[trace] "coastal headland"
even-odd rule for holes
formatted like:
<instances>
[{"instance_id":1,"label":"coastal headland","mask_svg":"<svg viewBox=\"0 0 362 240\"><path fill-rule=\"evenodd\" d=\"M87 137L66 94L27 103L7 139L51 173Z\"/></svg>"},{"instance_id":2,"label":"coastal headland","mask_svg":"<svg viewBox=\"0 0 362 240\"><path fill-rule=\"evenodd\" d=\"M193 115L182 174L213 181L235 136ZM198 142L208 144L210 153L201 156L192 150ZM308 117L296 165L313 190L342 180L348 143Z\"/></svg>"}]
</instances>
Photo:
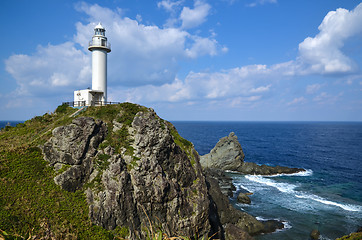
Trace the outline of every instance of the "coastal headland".
<instances>
[{"instance_id":1,"label":"coastal headland","mask_svg":"<svg viewBox=\"0 0 362 240\"><path fill-rule=\"evenodd\" d=\"M260 221L247 213L234 209L230 203L227 195L233 192L231 184L229 188L220 188L224 170L237 171L247 174L265 174L290 173L304 170L281 167L260 166L245 162L241 147L233 133L221 140L208 156L199 156L192 143L182 138L171 123L160 118L152 109L129 103L90 108L75 115L76 109L61 105L52 113L39 116L13 127L6 127L0 131L0 191L0 234L11 233L20 237L32 236L38 239L150 239L156 235L166 239L173 237L192 239L253 239L254 235L272 232L285 226L279 221ZM209 165L205 167L205 158L209 158L213 161L230 161L223 164L227 169Z\"/></svg>"}]
</instances>

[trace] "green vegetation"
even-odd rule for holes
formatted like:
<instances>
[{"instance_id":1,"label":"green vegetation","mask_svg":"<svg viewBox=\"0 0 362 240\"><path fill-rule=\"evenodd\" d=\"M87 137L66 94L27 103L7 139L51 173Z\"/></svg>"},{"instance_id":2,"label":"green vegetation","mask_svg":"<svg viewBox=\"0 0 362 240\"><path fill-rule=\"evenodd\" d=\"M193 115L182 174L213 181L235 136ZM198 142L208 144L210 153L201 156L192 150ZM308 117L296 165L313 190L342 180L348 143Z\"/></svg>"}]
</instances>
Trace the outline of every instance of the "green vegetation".
<instances>
[{"instance_id":1,"label":"green vegetation","mask_svg":"<svg viewBox=\"0 0 362 240\"><path fill-rule=\"evenodd\" d=\"M56 127L70 123L74 119L69 116L77 110L61 104L54 113L35 117L15 127L4 128L0 132L0 227L1 231L0 236L5 239L22 239L30 233L39 238L51 233L56 239L121 239L128 235L125 229L117 228L113 231L106 230L91 223L88 214L88 208L83 191L77 191L73 193L65 191L55 184L53 180L55 173L53 168L49 167L43 157L38 145L43 144L51 137L51 131ZM119 116L119 112L126 112L121 119L127 119L127 125L131 123L136 113L141 109L147 109L137 105L127 103L103 107L92 107L79 115L100 118L112 127L112 121ZM123 146L129 144L126 140L128 135L123 128L119 138L113 138L113 134L108 134L108 138L112 139L114 145L123 141ZM105 169L110 156L101 153L96 161L100 170ZM59 171L66 171L70 166L64 165Z\"/></svg>"},{"instance_id":2,"label":"green vegetation","mask_svg":"<svg viewBox=\"0 0 362 240\"><path fill-rule=\"evenodd\" d=\"M349 234L351 235L344 236L340 238L335 239L338 240L361 240L362 238L362 232L358 232L354 233Z\"/></svg>"},{"instance_id":3,"label":"green vegetation","mask_svg":"<svg viewBox=\"0 0 362 240\"><path fill-rule=\"evenodd\" d=\"M9 232L18 234L24 236L30 232L39 236L44 236L47 232L51 231L56 239L74 239L78 238L87 239L113 239L113 233L91 224L88 215L88 209L84 194L81 190L74 193L64 191L53 182L54 173L53 169L47 166L39 149L35 147L25 149L16 149L16 151L1 151L0 157L0 229Z\"/></svg>"},{"instance_id":4,"label":"green vegetation","mask_svg":"<svg viewBox=\"0 0 362 240\"><path fill-rule=\"evenodd\" d=\"M14 127L6 127L0 131L0 239L26 239L30 237L63 239L125 239L129 234L129 229L125 227L118 227L112 231L104 229L91 223L88 214L88 207L83 190L67 192L54 183L53 179L56 175L69 169L69 165L64 164L60 170L56 173L43 158L41 151L38 146L44 144L52 135L52 130L57 127L69 124L75 117L69 117L77 110L61 104L54 112L35 117ZM90 107L85 111L80 113L77 117L87 116L102 120L107 124L108 132L106 139L98 148L103 149L110 145L118 153L122 152L133 157L133 161L127 167L132 170L137 164L138 158L133 156L134 151L129 133L129 128L136 114L141 111L150 111L146 108L132 103L122 103L122 104L99 107ZM169 128L176 144L186 151L192 162L196 157L192 154L193 144L181 137L170 123L160 119L162 129ZM101 173L108 167L110 155L105 154L98 154L95 163L98 174L91 183L85 185L101 191ZM168 237L162 230L158 229L149 233L148 239L189 239L182 237ZM119 123L118 130L113 131L115 121Z\"/></svg>"},{"instance_id":5,"label":"green vegetation","mask_svg":"<svg viewBox=\"0 0 362 240\"><path fill-rule=\"evenodd\" d=\"M183 150L187 153L188 157L190 160L193 167L195 168L196 161L195 156L193 144L187 140L181 137L175 128L171 123L165 121L168 126L168 127L170 130L170 132L173 137L175 143Z\"/></svg>"}]
</instances>

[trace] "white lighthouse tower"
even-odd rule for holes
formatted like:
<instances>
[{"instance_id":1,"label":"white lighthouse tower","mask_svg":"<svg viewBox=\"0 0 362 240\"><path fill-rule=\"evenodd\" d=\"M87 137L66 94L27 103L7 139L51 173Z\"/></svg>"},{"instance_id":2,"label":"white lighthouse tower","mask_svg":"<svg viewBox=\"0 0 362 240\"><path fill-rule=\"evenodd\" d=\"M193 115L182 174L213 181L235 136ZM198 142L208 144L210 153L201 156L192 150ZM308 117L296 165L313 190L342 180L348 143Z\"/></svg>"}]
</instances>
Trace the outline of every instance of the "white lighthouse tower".
<instances>
[{"instance_id":1,"label":"white lighthouse tower","mask_svg":"<svg viewBox=\"0 0 362 240\"><path fill-rule=\"evenodd\" d=\"M94 34L89 44L88 50L92 52L92 89L74 91L74 106L84 106L99 105L103 105L107 104L107 53L111 52L110 44L105 36L105 29L100 23L94 27Z\"/></svg>"}]
</instances>

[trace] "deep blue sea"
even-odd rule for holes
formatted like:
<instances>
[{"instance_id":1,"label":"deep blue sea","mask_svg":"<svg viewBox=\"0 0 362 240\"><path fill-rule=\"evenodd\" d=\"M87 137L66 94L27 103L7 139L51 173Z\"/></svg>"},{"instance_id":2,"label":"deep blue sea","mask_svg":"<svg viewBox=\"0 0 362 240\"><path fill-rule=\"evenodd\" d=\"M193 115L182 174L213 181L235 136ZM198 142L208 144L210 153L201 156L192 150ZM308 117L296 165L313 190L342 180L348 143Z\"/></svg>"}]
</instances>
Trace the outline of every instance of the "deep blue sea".
<instances>
[{"instance_id":1,"label":"deep blue sea","mask_svg":"<svg viewBox=\"0 0 362 240\"><path fill-rule=\"evenodd\" d=\"M307 240L311 231L317 228L321 233L321 239L334 239L350 233L362 226L362 123L338 122L181 122L175 121L174 124L181 136L192 142L200 155L208 153L215 145L220 138L226 136L231 132L235 132L246 156L245 161L255 162L259 164L278 165L303 168L308 170L302 174L269 177L253 175L242 175L230 173L237 188L247 190L254 193L251 197L252 205L244 205L235 203L235 199L231 199L235 207L243 210L261 219L278 219L284 221L287 228L279 232L258 236L257 240Z\"/></svg>"},{"instance_id":2,"label":"deep blue sea","mask_svg":"<svg viewBox=\"0 0 362 240\"><path fill-rule=\"evenodd\" d=\"M15 127L18 123L22 123L25 121L0 121L0 129L4 128L6 126L10 126Z\"/></svg>"}]
</instances>

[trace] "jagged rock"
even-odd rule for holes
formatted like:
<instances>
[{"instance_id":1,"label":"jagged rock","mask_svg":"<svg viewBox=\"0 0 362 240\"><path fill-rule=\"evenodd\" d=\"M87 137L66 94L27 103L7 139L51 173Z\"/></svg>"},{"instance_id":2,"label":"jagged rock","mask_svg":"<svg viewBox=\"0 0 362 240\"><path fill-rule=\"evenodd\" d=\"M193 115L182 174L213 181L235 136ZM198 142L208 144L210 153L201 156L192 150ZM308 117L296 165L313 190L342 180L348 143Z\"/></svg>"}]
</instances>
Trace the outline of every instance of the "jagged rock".
<instances>
[{"instance_id":1,"label":"jagged rock","mask_svg":"<svg viewBox=\"0 0 362 240\"><path fill-rule=\"evenodd\" d=\"M200 157L200 163L204 169L214 169L236 171L245 174L269 175L282 174L290 174L300 172L306 170L299 168L293 168L278 166L257 165L256 163L248 162L244 162L244 154L241 146L237 139L237 137L232 131L229 136L221 138L215 146L210 152L211 153L201 156Z\"/></svg>"},{"instance_id":2,"label":"jagged rock","mask_svg":"<svg viewBox=\"0 0 362 240\"><path fill-rule=\"evenodd\" d=\"M232 131L229 136L221 138L215 146L210 152L211 153L201 156L200 157L200 162L203 168L210 168L226 170L232 170L234 171L240 168L243 162L244 157L245 157L242 149L240 144L237 139L237 137Z\"/></svg>"},{"instance_id":3,"label":"jagged rock","mask_svg":"<svg viewBox=\"0 0 362 240\"><path fill-rule=\"evenodd\" d=\"M276 220L267 220L265 221L260 221L263 223L264 227L264 233L269 233L274 232L279 229L283 229L284 228L284 224L280 221Z\"/></svg>"},{"instance_id":4,"label":"jagged rock","mask_svg":"<svg viewBox=\"0 0 362 240\"><path fill-rule=\"evenodd\" d=\"M267 175L286 174L291 174L303 171L305 171L304 169L298 168L292 168L280 166L257 165L256 163L248 162L243 162L242 166L238 169L241 173L245 174L260 175Z\"/></svg>"},{"instance_id":5,"label":"jagged rock","mask_svg":"<svg viewBox=\"0 0 362 240\"><path fill-rule=\"evenodd\" d=\"M209 186L209 192L211 196L217 207L217 211L220 218L221 225L231 224L243 231L251 235L255 235L259 233L262 233L264 228L263 224L254 217L244 212L237 210L230 204L228 199L225 195L221 193L217 180L211 177L207 176L206 175L206 179ZM229 233L225 233L226 236Z\"/></svg>"},{"instance_id":6,"label":"jagged rock","mask_svg":"<svg viewBox=\"0 0 362 240\"><path fill-rule=\"evenodd\" d=\"M248 194L243 193L239 193L238 197L237 195L237 200L239 203L246 204L250 204L251 202L250 198L246 195Z\"/></svg>"},{"instance_id":7,"label":"jagged rock","mask_svg":"<svg viewBox=\"0 0 362 240\"><path fill-rule=\"evenodd\" d=\"M225 229L226 234L225 235L226 239L231 240L253 240L254 238L252 237L246 232L237 227L233 224L226 224Z\"/></svg>"},{"instance_id":8,"label":"jagged rock","mask_svg":"<svg viewBox=\"0 0 362 240\"><path fill-rule=\"evenodd\" d=\"M224 171L216 169L204 169L204 174L217 180L222 193L226 196L229 197L233 197L233 191L237 190L236 189L236 188L232 182L232 178L226 175Z\"/></svg>"},{"instance_id":9,"label":"jagged rock","mask_svg":"<svg viewBox=\"0 0 362 240\"><path fill-rule=\"evenodd\" d=\"M53 180L64 189L70 191L74 191L80 188L88 181L86 192L87 201L89 205L89 216L93 223L108 229L113 229L119 226L128 228L130 233L129 239L143 239L145 234L144 227L149 227L149 220L155 225L159 226L170 236L207 236L223 228L214 213L210 209L210 198L197 153L191 143L187 146L181 146L175 143L176 131L172 125L161 120L154 111L147 109L136 114L130 126L112 120L113 134L126 130L128 135L126 140L130 146L122 146L118 152L112 146L97 148L105 138L107 131L107 125L101 121L83 117L73 120L71 124L54 129L52 138L44 144L43 149L44 158L57 168L59 173ZM215 219L212 227L209 219L212 214ZM65 165L66 170L61 172Z\"/></svg>"},{"instance_id":10,"label":"jagged rock","mask_svg":"<svg viewBox=\"0 0 362 240\"><path fill-rule=\"evenodd\" d=\"M64 189L70 191L74 191L78 189L87 181L92 169L92 164L91 159L97 152L98 145L102 142L106 135L107 131L106 125L101 121L96 121L92 118L86 117L79 117L81 118L74 119L71 124L55 128L52 132L53 136L46 142L42 148L43 154L45 159L50 162L50 165L55 166L60 171L65 168L65 171L61 173L54 178L55 183L59 185Z\"/></svg>"},{"instance_id":11,"label":"jagged rock","mask_svg":"<svg viewBox=\"0 0 362 240\"><path fill-rule=\"evenodd\" d=\"M218 181L211 177L207 177L207 182L200 166L199 156L191 143L181 138L172 124L160 119L152 109L143 108L125 122L120 122L128 113L122 111L115 117L106 123L89 117L81 117L73 120L71 124L53 129L53 135L42 147L43 155L58 174L53 180L64 189L69 191L73 191L84 188L89 206L89 216L92 222L107 229L113 229L118 226L128 228L130 234L127 239L145 239L144 227L149 228L149 220L154 225L160 226L168 236L210 236L217 232L216 237L220 239L235 239L236 233L250 240L250 235L267 232L266 225L247 213L235 209L231 206L227 197L221 193ZM225 141L221 141L222 151L216 149L212 156L220 156L226 154L227 158L233 157L233 161L228 161L229 170L242 167L244 155L235 135L231 133ZM230 178L221 173L216 171L216 175L225 183L226 195L235 190ZM114 139L124 139L118 142L114 146ZM112 134L105 140L107 134ZM137 107L131 106L132 111ZM225 232L223 226L227 226ZM108 128L111 132L107 133Z\"/></svg>"},{"instance_id":12,"label":"jagged rock","mask_svg":"<svg viewBox=\"0 0 362 240\"><path fill-rule=\"evenodd\" d=\"M316 229L315 229L313 230L312 230L310 234L310 238L313 240L318 240L320 236L320 232Z\"/></svg>"}]
</instances>

